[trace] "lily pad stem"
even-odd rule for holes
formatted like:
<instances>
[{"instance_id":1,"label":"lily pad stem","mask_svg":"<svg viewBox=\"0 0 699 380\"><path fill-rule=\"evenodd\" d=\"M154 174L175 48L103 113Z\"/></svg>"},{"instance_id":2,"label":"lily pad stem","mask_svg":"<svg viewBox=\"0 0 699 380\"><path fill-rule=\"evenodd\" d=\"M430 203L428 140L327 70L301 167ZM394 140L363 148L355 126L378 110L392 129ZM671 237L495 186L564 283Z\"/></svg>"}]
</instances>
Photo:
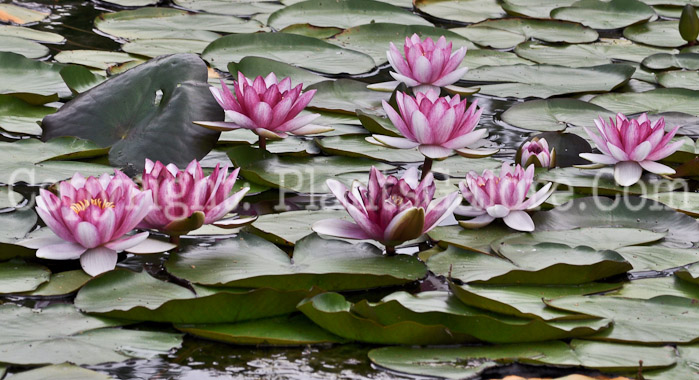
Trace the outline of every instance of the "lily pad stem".
<instances>
[{"instance_id":1,"label":"lily pad stem","mask_svg":"<svg viewBox=\"0 0 699 380\"><path fill-rule=\"evenodd\" d=\"M395 246L386 246L386 255L389 256L395 256L396 254L396 250Z\"/></svg>"},{"instance_id":2,"label":"lily pad stem","mask_svg":"<svg viewBox=\"0 0 699 380\"><path fill-rule=\"evenodd\" d=\"M262 136L259 136L258 145L259 149L264 150L262 151L266 150L266 138Z\"/></svg>"},{"instance_id":3,"label":"lily pad stem","mask_svg":"<svg viewBox=\"0 0 699 380\"><path fill-rule=\"evenodd\" d=\"M433 161L431 158L427 157L425 157L423 165L422 164L421 180L424 179L428 172L429 173L431 171L432 167Z\"/></svg>"}]
</instances>

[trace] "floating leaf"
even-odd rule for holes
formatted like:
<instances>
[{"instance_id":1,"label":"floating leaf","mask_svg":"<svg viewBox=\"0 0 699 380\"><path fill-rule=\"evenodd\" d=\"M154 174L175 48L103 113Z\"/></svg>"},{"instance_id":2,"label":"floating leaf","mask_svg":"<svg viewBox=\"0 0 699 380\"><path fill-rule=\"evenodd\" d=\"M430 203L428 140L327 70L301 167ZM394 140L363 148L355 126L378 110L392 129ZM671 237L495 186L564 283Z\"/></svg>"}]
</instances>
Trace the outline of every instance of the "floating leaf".
<instances>
[{"instance_id":1,"label":"floating leaf","mask_svg":"<svg viewBox=\"0 0 699 380\"><path fill-rule=\"evenodd\" d=\"M452 29L451 30L462 35L471 41L480 45L500 49L511 48L524 41L534 39L549 42L583 43L597 41L598 35L596 31L576 23L556 21L508 18L502 19L488 20L465 27Z\"/></svg>"},{"instance_id":2,"label":"floating leaf","mask_svg":"<svg viewBox=\"0 0 699 380\"><path fill-rule=\"evenodd\" d=\"M84 92L105 81L107 79L99 75L95 74L85 67L81 66L68 66L61 69L60 74L66 84L75 95Z\"/></svg>"},{"instance_id":3,"label":"floating leaf","mask_svg":"<svg viewBox=\"0 0 699 380\"><path fill-rule=\"evenodd\" d=\"M43 45L26 39L12 36L6 36L0 35L0 51L5 52L10 52L19 54L28 58L39 58L47 56L49 53L49 49Z\"/></svg>"},{"instance_id":4,"label":"floating leaf","mask_svg":"<svg viewBox=\"0 0 699 380\"><path fill-rule=\"evenodd\" d=\"M644 112L652 113L673 112L681 112L694 115L699 116L699 91L686 89L671 89L659 88L659 89L638 93L611 93L599 95L593 98L590 102L598 105L615 112L620 112L626 114L632 114Z\"/></svg>"},{"instance_id":5,"label":"floating leaf","mask_svg":"<svg viewBox=\"0 0 699 380\"><path fill-rule=\"evenodd\" d=\"M307 87L316 83L328 80L329 79L306 70L281 62L266 58L253 56L249 56L241 59L238 63L232 62L228 64L227 69L236 80L238 72L242 72L247 78L254 78L258 76L266 77L270 73L275 73L278 79L288 77L292 78L292 85L302 84Z\"/></svg>"},{"instance_id":6,"label":"floating leaf","mask_svg":"<svg viewBox=\"0 0 699 380\"><path fill-rule=\"evenodd\" d=\"M134 60L138 58L122 52L117 52L94 50L63 50L54 56L54 58L57 62L66 63L73 63L82 65L93 68L105 70L111 66Z\"/></svg>"},{"instance_id":7,"label":"floating leaf","mask_svg":"<svg viewBox=\"0 0 699 380\"><path fill-rule=\"evenodd\" d=\"M678 71L668 71L657 74L658 83L664 87L671 88L684 88L694 90L699 90L699 72L694 70L690 71Z\"/></svg>"},{"instance_id":8,"label":"floating leaf","mask_svg":"<svg viewBox=\"0 0 699 380\"><path fill-rule=\"evenodd\" d=\"M353 244L338 240L325 240L314 234L296 242L293 258L290 259L286 253L267 241L254 235L242 234L236 239L228 239L210 247L199 247L188 249L173 256L166 266L170 272L177 276L199 284L208 285L221 285L231 287L268 287L287 290L307 290L314 286L327 290L354 290L401 284L421 279L427 274L423 264L413 257L400 255L393 257L383 256L381 250L367 243Z\"/></svg>"},{"instance_id":9,"label":"floating leaf","mask_svg":"<svg viewBox=\"0 0 699 380\"><path fill-rule=\"evenodd\" d=\"M642 194L669 191L679 188L683 186L682 180L667 181L653 174L644 175L641 180L632 186L624 187L618 185L614 179L612 166L599 169L580 169L572 167L566 168L556 168L548 170L541 170L537 171L537 181L544 182L550 181L565 188L570 192L585 194L615 195L616 194L631 194L635 195Z\"/></svg>"},{"instance_id":10,"label":"floating leaf","mask_svg":"<svg viewBox=\"0 0 699 380\"><path fill-rule=\"evenodd\" d=\"M647 57L642 61L642 65L650 69L656 70L673 69L699 70L699 53L683 53L677 54L659 53Z\"/></svg>"},{"instance_id":11,"label":"floating leaf","mask_svg":"<svg viewBox=\"0 0 699 380\"><path fill-rule=\"evenodd\" d=\"M642 195L646 198L654 200L676 210L687 214L694 217L699 217L699 194L685 191L679 192L667 192Z\"/></svg>"},{"instance_id":12,"label":"floating leaf","mask_svg":"<svg viewBox=\"0 0 699 380\"><path fill-rule=\"evenodd\" d=\"M110 163L122 166L131 165L142 169L146 158L171 163L184 168L192 159L202 159L213 147L219 136L218 132L194 126L192 120L221 120L223 111L210 93L204 63L196 55L178 54L154 59L107 81L80 95L66 104L57 112L44 118L42 125L44 132L42 139L47 140L61 136L77 136L88 139L104 147L110 147ZM178 136L163 143L162 136Z\"/></svg>"},{"instance_id":13,"label":"floating leaf","mask_svg":"<svg viewBox=\"0 0 699 380\"><path fill-rule=\"evenodd\" d=\"M486 254L490 253L490 246L491 242L508 235L512 234L514 231L501 224L493 224L483 229L466 229L460 226L453 226L437 227L428 233L429 237L440 242L440 246L445 247L450 245Z\"/></svg>"},{"instance_id":14,"label":"floating leaf","mask_svg":"<svg viewBox=\"0 0 699 380\"><path fill-rule=\"evenodd\" d=\"M694 262L699 261L699 253L694 249L688 249L667 247L654 245L648 246L633 246L620 248L616 251L623 256L628 262L632 264L634 271L661 271L685 265Z\"/></svg>"},{"instance_id":15,"label":"floating leaf","mask_svg":"<svg viewBox=\"0 0 699 380\"><path fill-rule=\"evenodd\" d=\"M48 281L51 273L47 268L40 265L28 263L18 260L13 260L5 262L0 262L0 293L5 294L12 294L30 291L34 290L42 284Z\"/></svg>"},{"instance_id":16,"label":"floating leaf","mask_svg":"<svg viewBox=\"0 0 699 380\"><path fill-rule=\"evenodd\" d=\"M364 73L373 69L375 64L371 57L357 51L341 48L332 44L310 37L285 33L258 33L256 34L238 34L222 37L212 42L202 53L202 58L209 62L215 68L225 71L229 62L239 62L247 56L256 56L271 59L326 74L337 74L341 73L356 74Z\"/></svg>"},{"instance_id":17,"label":"floating leaf","mask_svg":"<svg viewBox=\"0 0 699 380\"><path fill-rule=\"evenodd\" d=\"M33 104L42 104L57 100L56 96L61 97L67 97L72 94L61 78L59 72L63 66L32 60L18 54L6 52L0 52L0 93L13 95Z\"/></svg>"},{"instance_id":18,"label":"floating leaf","mask_svg":"<svg viewBox=\"0 0 699 380\"><path fill-rule=\"evenodd\" d=\"M596 0L582 0L576 2L569 6L557 8L551 11L550 16L557 19L579 22L592 28L599 29L615 29L638 23L649 19L655 15L654 9L639 0L612 0L608 1Z\"/></svg>"},{"instance_id":19,"label":"floating leaf","mask_svg":"<svg viewBox=\"0 0 699 380\"><path fill-rule=\"evenodd\" d=\"M424 156L416 148L412 149L393 149L380 146L367 142L364 136L347 136L327 137L322 139L318 139L317 143L325 153L341 156L368 158L388 162L416 162L424 160Z\"/></svg>"},{"instance_id":20,"label":"floating leaf","mask_svg":"<svg viewBox=\"0 0 699 380\"><path fill-rule=\"evenodd\" d=\"M624 283L623 288L615 292L608 294L610 296L648 300L660 296L673 296L690 299L699 297L699 287L695 285L685 282L674 276L669 276L665 277L661 277L637 279L629 282Z\"/></svg>"},{"instance_id":21,"label":"floating leaf","mask_svg":"<svg viewBox=\"0 0 699 380\"><path fill-rule=\"evenodd\" d=\"M515 104L509 108L500 116L503 121L516 127L532 130L541 131L562 131L570 124L576 126L594 127L594 120L600 117L607 119L616 115L614 113L594 104L575 99L558 99L534 100Z\"/></svg>"},{"instance_id":22,"label":"floating leaf","mask_svg":"<svg viewBox=\"0 0 699 380\"><path fill-rule=\"evenodd\" d=\"M3 227L0 231L0 260L6 260L17 256L30 257L34 255L34 250L29 249L13 244L21 239L36 225L38 217L36 213L30 209L23 209L0 214L0 223Z\"/></svg>"},{"instance_id":23,"label":"floating leaf","mask_svg":"<svg viewBox=\"0 0 699 380\"><path fill-rule=\"evenodd\" d=\"M326 219L342 219L348 221L353 221L345 210L322 210L309 210L289 211L276 214L268 214L262 215L252 224L247 227L249 231L273 243L291 246L295 245L297 241L308 235L312 231L311 227L315 222Z\"/></svg>"},{"instance_id":24,"label":"floating leaf","mask_svg":"<svg viewBox=\"0 0 699 380\"><path fill-rule=\"evenodd\" d=\"M599 91L609 91L627 82L635 70L630 66L618 64L613 64L582 68L570 68L561 66L545 65L521 65L486 67L482 67L467 71L464 79L477 82L502 82L498 84L488 84L480 86L482 94L504 97L517 97L521 98L532 97L547 98L556 95L584 92Z\"/></svg>"},{"instance_id":25,"label":"floating leaf","mask_svg":"<svg viewBox=\"0 0 699 380\"><path fill-rule=\"evenodd\" d=\"M686 282L699 286L699 265L694 264L684 268L680 269L679 271L675 272L675 276Z\"/></svg>"},{"instance_id":26,"label":"floating leaf","mask_svg":"<svg viewBox=\"0 0 699 380\"><path fill-rule=\"evenodd\" d=\"M56 273L52 274L48 282L44 283L34 290L23 295L36 297L57 296L70 294L77 291L79 289L93 277L85 273L82 269Z\"/></svg>"},{"instance_id":27,"label":"floating leaf","mask_svg":"<svg viewBox=\"0 0 699 380\"><path fill-rule=\"evenodd\" d=\"M47 13L11 4L0 4L0 22L18 24L26 24L38 22L46 18L49 14Z\"/></svg>"},{"instance_id":28,"label":"floating leaf","mask_svg":"<svg viewBox=\"0 0 699 380\"><path fill-rule=\"evenodd\" d=\"M613 63L619 60L635 62L641 62L647 57L654 54L665 54L673 51L670 50L640 45L624 39L601 39L601 41L588 44L547 44L534 41L525 42L516 46L514 51L519 56L538 63L561 65L571 67L586 67Z\"/></svg>"},{"instance_id":29,"label":"floating leaf","mask_svg":"<svg viewBox=\"0 0 699 380\"><path fill-rule=\"evenodd\" d=\"M308 107L321 110L335 112L341 112L353 114L358 109L371 114L383 114L382 100L389 100L390 94L367 89L365 83L349 79L340 79L335 81L324 81L307 87L307 89L316 89L317 91L310 103Z\"/></svg>"},{"instance_id":30,"label":"floating leaf","mask_svg":"<svg viewBox=\"0 0 699 380\"><path fill-rule=\"evenodd\" d=\"M492 18L498 18L504 16L502 9L496 0L415 0L414 5L418 10L431 16L443 19L467 23L473 23Z\"/></svg>"},{"instance_id":31,"label":"floating leaf","mask_svg":"<svg viewBox=\"0 0 699 380\"><path fill-rule=\"evenodd\" d=\"M140 38L128 42L122 45L122 50L128 53L148 57L156 57L162 55L182 53L200 54L210 42L210 40L204 40L177 38Z\"/></svg>"},{"instance_id":32,"label":"floating leaf","mask_svg":"<svg viewBox=\"0 0 699 380\"><path fill-rule=\"evenodd\" d=\"M679 47L686 43L679 34L679 21L655 21L642 24L629 26L623 30L623 35L630 40L636 42L653 46L666 47Z\"/></svg>"},{"instance_id":33,"label":"floating leaf","mask_svg":"<svg viewBox=\"0 0 699 380\"><path fill-rule=\"evenodd\" d=\"M56 111L56 109L52 107L33 105L13 96L7 95L0 95L0 128L8 132L38 135L41 134L41 129L38 124L43 117Z\"/></svg>"},{"instance_id":34,"label":"floating leaf","mask_svg":"<svg viewBox=\"0 0 699 380\"><path fill-rule=\"evenodd\" d=\"M65 41L64 37L58 34L49 32L36 30L28 27L9 25L0 25L0 36L11 36L39 42L52 43L61 43Z\"/></svg>"},{"instance_id":35,"label":"floating leaf","mask_svg":"<svg viewBox=\"0 0 699 380\"><path fill-rule=\"evenodd\" d=\"M60 380L72 380L76 379L87 380L108 380L112 378L104 374L83 368L70 364L65 363L63 364L59 364L47 366L19 373L13 375L14 380L41 380L45 379Z\"/></svg>"},{"instance_id":36,"label":"floating leaf","mask_svg":"<svg viewBox=\"0 0 699 380\"><path fill-rule=\"evenodd\" d=\"M224 14L240 16L246 16L259 13L271 13L283 7L284 6L276 2L253 0L248 0L244 1L240 0L235 0L235 6L231 6L231 0L173 0L173 3L183 8L208 12L211 13Z\"/></svg>"},{"instance_id":37,"label":"floating leaf","mask_svg":"<svg viewBox=\"0 0 699 380\"><path fill-rule=\"evenodd\" d=\"M491 246L493 250L505 256L529 254L535 255L547 249L556 249L556 247L544 247L539 245L551 243L557 245L566 245L570 247L588 247L598 250L614 250L624 247L654 242L664 238L666 233L660 231L654 232L642 229L616 227L612 228L600 227L587 227L568 230L535 231L530 233L515 233L492 242Z\"/></svg>"}]
</instances>

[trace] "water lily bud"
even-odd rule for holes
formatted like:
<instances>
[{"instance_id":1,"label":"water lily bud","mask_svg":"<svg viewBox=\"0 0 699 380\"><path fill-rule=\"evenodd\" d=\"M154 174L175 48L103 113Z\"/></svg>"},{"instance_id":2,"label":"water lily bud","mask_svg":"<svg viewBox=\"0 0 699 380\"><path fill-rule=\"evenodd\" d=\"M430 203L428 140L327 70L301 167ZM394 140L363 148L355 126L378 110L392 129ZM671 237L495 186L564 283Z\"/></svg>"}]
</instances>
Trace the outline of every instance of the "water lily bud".
<instances>
[{"instance_id":1,"label":"water lily bud","mask_svg":"<svg viewBox=\"0 0 699 380\"><path fill-rule=\"evenodd\" d=\"M555 162L556 155L555 148L550 149L546 139L536 137L531 140L524 143L520 148L516 156L516 161L520 163L523 167L527 167L532 164L536 167L550 168L555 167L556 163Z\"/></svg>"},{"instance_id":2,"label":"water lily bud","mask_svg":"<svg viewBox=\"0 0 699 380\"><path fill-rule=\"evenodd\" d=\"M681 15L679 23L679 29L681 37L685 40L689 42L695 41L699 35L699 18L693 6L687 3L684 8Z\"/></svg>"}]
</instances>

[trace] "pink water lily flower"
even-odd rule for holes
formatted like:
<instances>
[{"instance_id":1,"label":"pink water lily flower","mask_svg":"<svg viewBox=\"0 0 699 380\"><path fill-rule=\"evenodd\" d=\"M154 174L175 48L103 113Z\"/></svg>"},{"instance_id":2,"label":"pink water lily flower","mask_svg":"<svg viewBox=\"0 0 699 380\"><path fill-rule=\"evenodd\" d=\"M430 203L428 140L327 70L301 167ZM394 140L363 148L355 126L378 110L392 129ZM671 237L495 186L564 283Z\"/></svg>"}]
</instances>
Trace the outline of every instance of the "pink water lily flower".
<instances>
[{"instance_id":1,"label":"pink water lily flower","mask_svg":"<svg viewBox=\"0 0 699 380\"><path fill-rule=\"evenodd\" d=\"M393 176L385 176L372 166L367 188L356 180L350 189L335 179L325 181L331 191L356 223L335 219L323 220L315 223L312 228L317 233L351 239L373 239L385 245L389 254L395 253L395 246L406 241L414 239L429 231L450 215L460 201L457 191L439 199L432 201L436 189L431 172L422 181L418 181L418 170L410 167L400 179Z\"/></svg>"},{"instance_id":2,"label":"pink water lily flower","mask_svg":"<svg viewBox=\"0 0 699 380\"><path fill-rule=\"evenodd\" d=\"M394 79L405 84L410 87L417 87L417 91L425 91L430 88L437 88L447 86L457 82L469 69L459 67L466 53L466 48L462 47L452 53L452 42L447 43L445 37L441 36L436 43L428 36L423 42L416 33L410 37L406 37L404 47L405 58L391 41L387 55L388 61L396 72L389 72Z\"/></svg>"},{"instance_id":3,"label":"pink water lily flower","mask_svg":"<svg viewBox=\"0 0 699 380\"><path fill-rule=\"evenodd\" d=\"M238 79L234 84L235 96L221 80L222 89L211 87L210 89L214 97L223 109L229 122L218 122L204 121L195 123L211 129L224 131L242 128L251 130L262 138L284 138L290 134L297 135L304 135L325 132L333 129L327 127L309 124L321 115L317 114L297 116L310 102L317 90L302 91L302 83L292 88L290 78L285 78L279 81L273 72L266 77L259 76L253 80L247 78L239 71Z\"/></svg>"},{"instance_id":4,"label":"pink water lily flower","mask_svg":"<svg viewBox=\"0 0 699 380\"><path fill-rule=\"evenodd\" d=\"M676 152L683 143L680 141L669 143L679 129L679 125L665 134L665 123L662 117L654 123L650 121L645 113L635 120L630 120L621 113L617 113L615 122L611 117L608 124L601 117L594 122L601 135L596 134L585 128L588 134L602 154L586 153L580 153L581 157L598 164L615 165L614 172L615 181L622 186L630 186L638 182L644 169L652 173L669 175L674 174L675 170L656 161L664 158Z\"/></svg>"},{"instance_id":5,"label":"pink water lily flower","mask_svg":"<svg viewBox=\"0 0 699 380\"><path fill-rule=\"evenodd\" d=\"M164 165L159 161L154 162L146 158L145 169L142 177L143 189L152 191L153 195L154 206L139 225L140 228L156 229L172 235L181 235L199 227L203 224L211 224L220 220L235 208L249 190L248 186L237 192L230 194L238 176L239 168L235 169L229 176L227 166L221 167L217 164L210 176L204 176L202 168L197 160L192 160L185 170L179 170L174 164Z\"/></svg>"},{"instance_id":6,"label":"pink water lily flower","mask_svg":"<svg viewBox=\"0 0 699 380\"><path fill-rule=\"evenodd\" d=\"M419 93L414 97L400 92L396 92L396 100L398 107L398 113L384 100L383 107L392 123L404 137L396 137L381 135L374 135L367 138L368 142L392 148L409 149L417 147L424 156L431 159L444 159L455 152L468 157L489 155L494 154L497 150L481 151L469 148L480 140L486 134L486 129L475 129L480 120L482 109L477 109L477 101L473 102L467 109L467 99L460 100L460 95L440 97L438 91L430 90L425 93Z\"/></svg>"},{"instance_id":7,"label":"pink water lily flower","mask_svg":"<svg viewBox=\"0 0 699 380\"><path fill-rule=\"evenodd\" d=\"M36 200L36 211L41 218L56 235L48 238L39 238L25 242L25 247L38 248L36 257L57 260L79 259L84 272L94 276L115 268L119 252L133 248L146 240L150 233L144 232L128 236L124 236L136 227L150 210L152 203L151 191L140 191L129 177L116 169L113 177L106 174L99 178L91 177L85 178L77 172L70 181L64 181L59 184L59 197L42 188Z\"/></svg>"},{"instance_id":8,"label":"pink water lily flower","mask_svg":"<svg viewBox=\"0 0 699 380\"><path fill-rule=\"evenodd\" d=\"M533 221L526 211L531 210L539 206L551 195L550 190L552 184L548 183L533 195L526 199L533 182L535 165L529 165L525 171L519 164L513 167L507 163L503 163L498 177L490 170L486 170L480 175L473 171L468 173L465 180L460 182L459 186L463 197L469 202L470 206L459 206L454 213L458 215L476 217L459 223L465 228L479 228L487 225L497 218L502 218L506 225L516 230L523 231L533 231L535 227Z\"/></svg>"},{"instance_id":9,"label":"pink water lily flower","mask_svg":"<svg viewBox=\"0 0 699 380\"><path fill-rule=\"evenodd\" d=\"M556 157L555 148L549 150L549 145L545 138L540 138L536 137L524 143L518 153L519 159L518 161L524 168L532 164L536 167L550 168L555 167Z\"/></svg>"}]
</instances>

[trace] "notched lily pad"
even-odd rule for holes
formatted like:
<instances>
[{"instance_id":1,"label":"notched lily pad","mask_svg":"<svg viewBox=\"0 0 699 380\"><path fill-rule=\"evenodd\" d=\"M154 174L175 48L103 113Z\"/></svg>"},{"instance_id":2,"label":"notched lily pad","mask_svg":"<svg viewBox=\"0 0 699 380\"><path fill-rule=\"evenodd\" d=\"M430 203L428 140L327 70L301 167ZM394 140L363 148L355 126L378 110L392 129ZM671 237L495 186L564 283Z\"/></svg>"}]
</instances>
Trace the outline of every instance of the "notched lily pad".
<instances>
[{"instance_id":1,"label":"notched lily pad","mask_svg":"<svg viewBox=\"0 0 699 380\"><path fill-rule=\"evenodd\" d=\"M550 42L585 43L597 40L598 33L577 23L551 20L521 19L509 18L488 20L461 28L450 29L479 45L500 49L511 48L520 43L532 38L543 41Z\"/></svg>"}]
</instances>

